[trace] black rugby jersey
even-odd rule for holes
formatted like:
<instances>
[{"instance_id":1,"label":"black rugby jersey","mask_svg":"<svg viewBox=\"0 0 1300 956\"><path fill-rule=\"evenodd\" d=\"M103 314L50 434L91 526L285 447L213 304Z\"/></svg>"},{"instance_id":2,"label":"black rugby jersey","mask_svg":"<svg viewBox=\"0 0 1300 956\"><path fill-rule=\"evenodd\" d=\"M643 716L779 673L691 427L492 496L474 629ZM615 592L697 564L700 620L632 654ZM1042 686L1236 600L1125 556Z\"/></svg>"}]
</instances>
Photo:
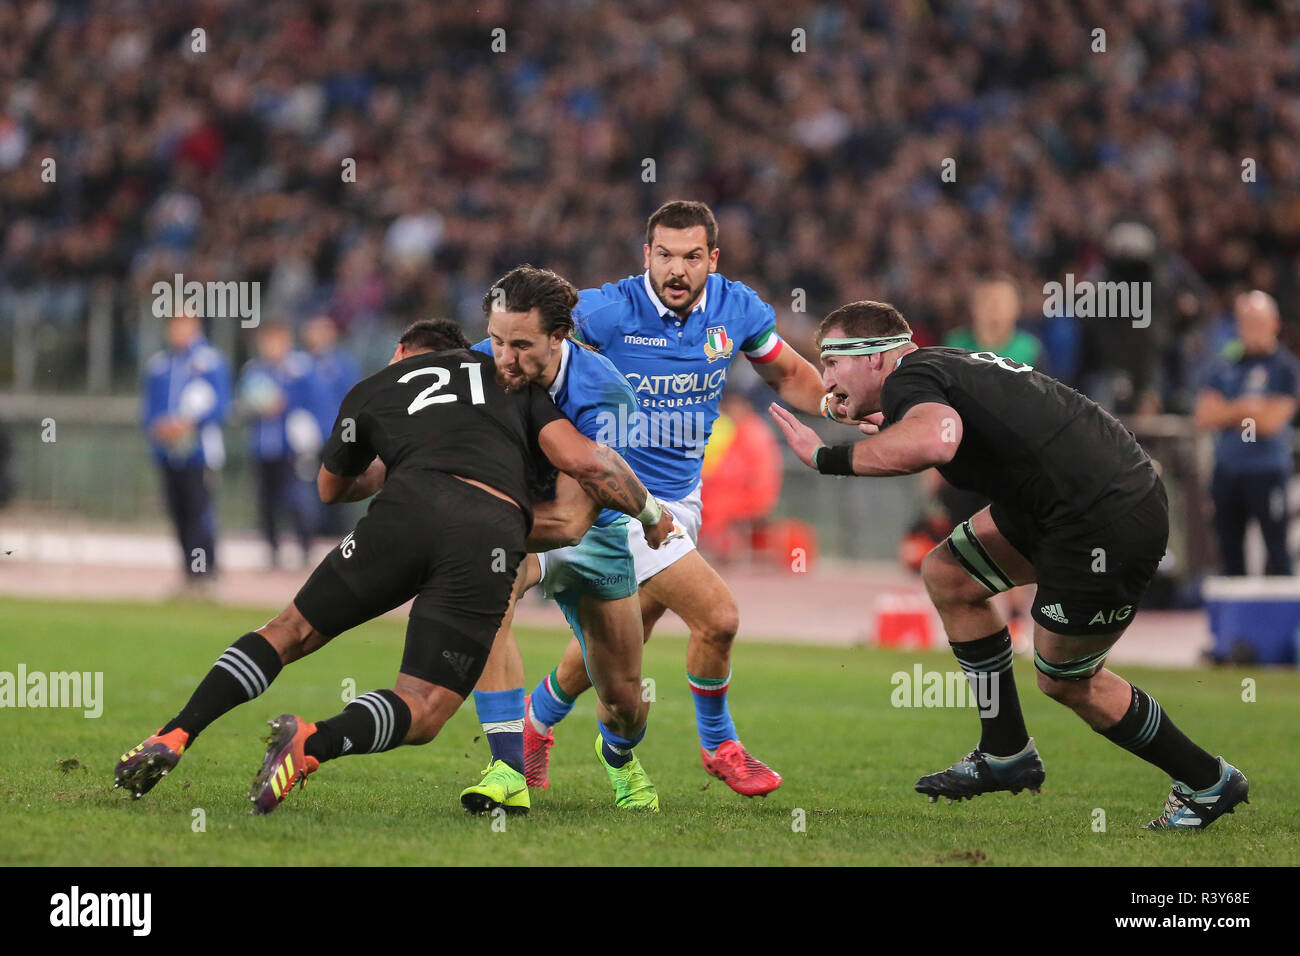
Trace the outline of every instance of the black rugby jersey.
<instances>
[{"instance_id":1,"label":"black rugby jersey","mask_svg":"<svg viewBox=\"0 0 1300 956\"><path fill-rule=\"evenodd\" d=\"M1157 477L1149 457L1124 425L1087 397L1029 366L986 352L972 352L932 346L905 355L885 380L881 405L887 423L898 422L913 406L932 401L953 407L963 422L963 436L954 459L937 469L955 487L979 492L998 504L1030 515L1043 527L1088 523L1107 523L1122 514L1149 492Z\"/></svg>"},{"instance_id":2,"label":"black rugby jersey","mask_svg":"<svg viewBox=\"0 0 1300 956\"><path fill-rule=\"evenodd\" d=\"M529 486L552 469L537 444L537 435L546 424L565 417L544 390L533 383L518 391L506 391L497 382L493 357L465 349L417 354L383 369L355 385L343 400L334 426L321 454L325 469L339 476L360 476L377 454L387 467L387 479L381 495L411 494L417 506L421 472L440 472L477 480L506 494L521 506L532 528Z\"/></svg>"}]
</instances>

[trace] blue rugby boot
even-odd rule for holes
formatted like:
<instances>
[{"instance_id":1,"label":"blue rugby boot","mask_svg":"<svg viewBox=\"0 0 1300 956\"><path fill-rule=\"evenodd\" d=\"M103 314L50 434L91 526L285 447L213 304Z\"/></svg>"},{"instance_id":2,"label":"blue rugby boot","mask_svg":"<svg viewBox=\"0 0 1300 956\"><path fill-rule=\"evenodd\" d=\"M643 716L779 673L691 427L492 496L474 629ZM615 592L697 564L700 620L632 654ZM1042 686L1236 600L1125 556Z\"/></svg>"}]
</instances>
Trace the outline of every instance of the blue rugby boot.
<instances>
[{"instance_id":1,"label":"blue rugby boot","mask_svg":"<svg viewBox=\"0 0 1300 956\"><path fill-rule=\"evenodd\" d=\"M1247 777L1219 756L1220 778L1213 786L1196 792L1182 782L1174 781L1162 813L1144 827L1151 830L1204 829L1222 815L1234 812L1235 806L1243 802L1248 803L1249 784Z\"/></svg>"}]
</instances>

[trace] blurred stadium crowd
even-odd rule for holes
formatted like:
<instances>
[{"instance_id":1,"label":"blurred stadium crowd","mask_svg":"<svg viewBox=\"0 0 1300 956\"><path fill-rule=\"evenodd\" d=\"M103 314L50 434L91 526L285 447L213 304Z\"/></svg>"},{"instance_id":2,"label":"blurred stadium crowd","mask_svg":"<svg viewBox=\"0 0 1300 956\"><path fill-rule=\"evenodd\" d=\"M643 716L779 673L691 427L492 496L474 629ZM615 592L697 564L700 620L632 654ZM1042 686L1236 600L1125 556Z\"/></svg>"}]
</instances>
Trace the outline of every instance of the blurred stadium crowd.
<instances>
[{"instance_id":1,"label":"blurred stadium crowd","mask_svg":"<svg viewBox=\"0 0 1300 956\"><path fill-rule=\"evenodd\" d=\"M893 301L931 343L965 323L972 279L1005 272L1021 286L1022 327L1041 338L1050 370L1115 408L1191 411L1196 373L1231 332L1231 296L1247 287L1271 290L1294 321L1300 280L1300 4L975 0L850 4L803 2L444 2L20 0L0 8L0 324L18 295L39 295L41 320L60 329L61 353L75 356L92 288L109 282L120 302L145 295L156 278L260 281L263 313L296 321L328 312L353 341L432 313L477 321L479 296L493 277L523 260L546 265L586 287L639 271L642 223L664 198L706 200L721 220L722 271L763 293L798 346L814 319L842 302L868 297ZM1068 274L1151 279L1157 292L1152 326L1042 317L1043 284ZM114 351L123 390L138 370L130 309L118 308ZM41 181L44 158L57 160L56 184ZM492 29L504 28L505 52L492 52ZM944 159L955 159L955 182L940 180ZM343 182L343 160L356 160L356 182ZM642 182L643 160L655 160L655 182ZM205 29L204 52L193 52L195 26ZM1095 52L1094 27L1105 29L1105 53ZM1243 159L1254 159L1254 182L1243 182Z\"/></svg>"},{"instance_id":2,"label":"blurred stadium crowd","mask_svg":"<svg viewBox=\"0 0 1300 956\"><path fill-rule=\"evenodd\" d=\"M415 318L450 315L480 333L482 291L507 268L531 260L586 288L639 272L645 217L667 198L707 201L720 221L721 272L750 285L775 307L782 334L804 352L819 316L849 300L892 301L916 327L918 343L995 349L1055 374L1119 414L1162 411L1187 416L1236 333L1233 304L1246 289L1269 291L1280 305L1282 345L1300 347L1300 3L1192 0L921 0L686 2L335 0L17 0L0 5L0 386L13 385L16 314L37 317L40 348L35 390L135 392L166 332L144 322L155 280L258 282L262 321L291 328L302 347L328 315L362 370L384 362L396 331ZM1151 282L1150 323L1044 314L1045 284L1067 279ZM227 333L222 361L248 378L258 359L257 335ZM1271 437L1273 486L1289 481L1291 433ZM1295 395L1289 355L1271 364L1266 392ZM261 476L262 524L287 484ZM97 337L88 316L104 300L111 302L111 335ZM108 348L112 374L88 381L87 355ZM252 423L252 455L269 442Z\"/></svg>"}]
</instances>

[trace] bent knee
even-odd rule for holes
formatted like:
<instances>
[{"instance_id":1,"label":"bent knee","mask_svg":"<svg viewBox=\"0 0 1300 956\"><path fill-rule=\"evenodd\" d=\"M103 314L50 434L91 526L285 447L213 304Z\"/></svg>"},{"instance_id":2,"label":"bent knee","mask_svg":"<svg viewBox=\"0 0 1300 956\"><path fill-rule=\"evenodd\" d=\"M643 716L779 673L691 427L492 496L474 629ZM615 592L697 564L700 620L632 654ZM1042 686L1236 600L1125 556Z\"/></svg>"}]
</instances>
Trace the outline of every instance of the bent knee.
<instances>
[{"instance_id":1,"label":"bent knee","mask_svg":"<svg viewBox=\"0 0 1300 956\"><path fill-rule=\"evenodd\" d=\"M450 717L456 712L463 698L440 686L426 687L415 690L408 685L404 686L399 678L399 685L395 690L407 707L410 715L410 723L405 736L399 743L407 745L422 745L434 740Z\"/></svg>"},{"instance_id":2,"label":"bent knee","mask_svg":"<svg viewBox=\"0 0 1300 956\"><path fill-rule=\"evenodd\" d=\"M971 576L951 555L946 542L941 542L929 551L921 563L921 576L931 599L939 607L966 604L977 604L987 600L991 596L988 590Z\"/></svg>"},{"instance_id":3,"label":"bent knee","mask_svg":"<svg viewBox=\"0 0 1300 956\"><path fill-rule=\"evenodd\" d=\"M613 719L621 724L631 724L636 722L642 705L640 684L629 681L622 682L600 694L602 701L610 711Z\"/></svg>"},{"instance_id":4,"label":"bent knee","mask_svg":"<svg viewBox=\"0 0 1300 956\"><path fill-rule=\"evenodd\" d=\"M421 745L426 744L434 740L445 724L447 718L438 714L432 707L422 706L418 708L412 708L411 723L407 733L402 743L406 745Z\"/></svg>"},{"instance_id":5,"label":"bent knee","mask_svg":"<svg viewBox=\"0 0 1300 956\"><path fill-rule=\"evenodd\" d=\"M302 615L294 605L290 604L285 610L257 630L277 652L283 664L291 663L313 652L328 642L329 638L317 631Z\"/></svg>"},{"instance_id":6,"label":"bent knee","mask_svg":"<svg viewBox=\"0 0 1300 956\"><path fill-rule=\"evenodd\" d=\"M733 598L713 609L697 629L699 637L709 643L730 644L739 630L739 609Z\"/></svg>"},{"instance_id":7,"label":"bent knee","mask_svg":"<svg viewBox=\"0 0 1300 956\"><path fill-rule=\"evenodd\" d=\"M402 743L405 745L413 745L417 746L426 744L435 739L441 727L426 727L422 724L418 725L413 721L412 725L406 737Z\"/></svg>"},{"instance_id":8,"label":"bent knee","mask_svg":"<svg viewBox=\"0 0 1300 956\"><path fill-rule=\"evenodd\" d=\"M1092 682L1091 677L1080 680L1064 680L1051 677L1041 671L1036 671L1038 688L1050 698L1067 706L1079 704L1087 700L1092 690Z\"/></svg>"}]
</instances>

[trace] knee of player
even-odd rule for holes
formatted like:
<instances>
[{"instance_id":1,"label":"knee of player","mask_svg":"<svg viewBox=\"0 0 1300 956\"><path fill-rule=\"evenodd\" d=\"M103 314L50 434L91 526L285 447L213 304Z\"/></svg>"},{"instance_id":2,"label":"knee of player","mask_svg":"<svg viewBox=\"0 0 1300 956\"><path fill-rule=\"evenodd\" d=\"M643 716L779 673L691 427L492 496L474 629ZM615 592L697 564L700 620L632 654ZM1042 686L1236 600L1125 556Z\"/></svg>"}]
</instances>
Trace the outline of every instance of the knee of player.
<instances>
[{"instance_id":1,"label":"knee of player","mask_svg":"<svg viewBox=\"0 0 1300 956\"><path fill-rule=\"evenodd\" d=\"M316 631L312 625L305 620L292 603L279 615L257 630L276 650L283 664L291 663L314 651L324 644L328 639Z\"/></svg>"},{"instance_id":2,"label":"knee of player","mask_svg":"<svg viewBox=\"0 0 1300 956\"><path fill-rule=\"evenodd\" d=\"M422 726L417 725L413 723L404 740L402 741L403 745L412 745L417 746L426 744L434 740L437 734L437 729L426 729Z\"/></svg>"},{"instance_id":3,"label":"knee of player","mask_svg":"<svg viewBox=\"0 0 1300 956\"><path fill-rule=\"evenodd\" d=\"M941 542L927 553L921 564L921 576L931 599L938 607L972 603L987 598L987 592L971 586L977 584L949 555L946 543Z\"/></svg>"},{"instance_id":4,"label":"knee of player","mask_svg":"<svg viewBox=\"0 0 1300 956\"><path fill-rule=\"evenodd\" d=\"M418 705L411 708L411 721L409 729L402 743L406 745L421 745L426 744L434 740L441 729L442 723L434 719L432 709Z\"/></svg>"},{"instance_id":5,"label":"knee of player","mask_svg":"<svg viewBox=\"0 0 1300 956\"><path fill-rule=\"evenodd\" d=\"M699 631L699 636L708 643L723 644L730 644L739 630L739 610L735 600L730 598L712 609Z\"/></svg>"},{"instance_id":6,"label":"knee of player","mask_svg":"<svg viewBox=\"0 0 1300 956\"><path fill-rule=\"evenodd\" d=\"M640 698L640 688L638 687L620 688L608 694L605 703L609 709L613 722L622 732L627 733L637 724L641 705Z\"/></svg>"},{"instance_id":7,"label":"knee of player","mask_svg":"<svg viewBox=\"0 0 1300 956\"><path fill-rule=\"evenodd\" d=\"M1040 690L1050 698L1067 706L1073 705L1081 702L1087 698L1090 692L1090 679L1084 680L1064 680L1051 677L1041 671L1036 671L1037 683Z\"/></svg>"}]
</instances>

